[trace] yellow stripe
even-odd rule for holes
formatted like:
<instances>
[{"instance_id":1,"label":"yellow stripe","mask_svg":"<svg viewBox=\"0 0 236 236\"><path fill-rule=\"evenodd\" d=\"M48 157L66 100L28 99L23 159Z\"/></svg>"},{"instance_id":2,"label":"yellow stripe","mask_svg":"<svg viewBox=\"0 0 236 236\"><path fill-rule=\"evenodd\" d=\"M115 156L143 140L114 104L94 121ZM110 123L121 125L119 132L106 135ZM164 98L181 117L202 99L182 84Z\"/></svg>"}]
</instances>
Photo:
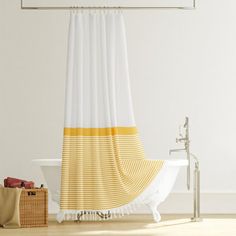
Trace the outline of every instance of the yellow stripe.
<instances>
[{"instance_id":1,"label":"yellow stripe","mask_svg":"<svg viewBox=\"0 0 236 236\"><path fill-rule=\"evenodd\" d=\"M108 128L64 128L64 136L106 136L123 135L132 135L137 134L137 128L135 127L110 127Z\"/></svg>"},{"instance_id":2,"label":"yellow stripe","mask_svg":"<svg viewBox=\"0 0 236 236\"><path fill-rule=\"evenodd\" d=\"M61 210L104 210L118 207L128 203L140 194L151 182L163 165L163 161L153 160L145 160L144 153L139 139L138 134L126 135L111 135L116 132L108 132L109 136L101 135L81 136L75 133L71 136L69 135L64 137L62 166L61 191ZM102 132L97 132L105 134L111 128L102 128ZM119 132L124 130L118 128ZM88 133L97 134L92 131ZM125 132L128 130L125 127ZM87 129L91 131L92 129Z\"/></svg>"}]
</instances>

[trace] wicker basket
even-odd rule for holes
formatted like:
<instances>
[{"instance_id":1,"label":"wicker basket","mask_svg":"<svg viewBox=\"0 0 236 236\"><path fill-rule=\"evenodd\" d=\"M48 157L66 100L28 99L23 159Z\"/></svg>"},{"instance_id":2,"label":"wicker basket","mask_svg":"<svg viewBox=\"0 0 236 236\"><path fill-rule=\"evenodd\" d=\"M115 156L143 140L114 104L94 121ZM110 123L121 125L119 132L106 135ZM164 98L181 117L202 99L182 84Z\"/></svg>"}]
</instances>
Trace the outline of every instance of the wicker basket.
<instances>
[{"instance_id":1,"label":"wicker basket","mask_svg":"<svg viewBox=\"0 0 236 236\"><path fill-rule=\"evenodd\" d=\"M40 227L47 226L48 224L48 193L47 189L43 188L39 188L41 189L23 189L21 194L20 201L20 219L21 227Z\"/></svg>"}]
</instances>

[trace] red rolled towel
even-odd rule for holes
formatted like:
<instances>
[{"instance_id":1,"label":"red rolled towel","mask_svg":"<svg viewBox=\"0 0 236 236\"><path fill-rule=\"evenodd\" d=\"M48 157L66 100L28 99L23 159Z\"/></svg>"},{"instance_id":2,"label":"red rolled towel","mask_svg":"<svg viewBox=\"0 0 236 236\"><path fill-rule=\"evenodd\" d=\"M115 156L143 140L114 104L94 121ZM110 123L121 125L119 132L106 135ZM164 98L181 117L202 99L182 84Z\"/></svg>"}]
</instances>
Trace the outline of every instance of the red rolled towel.
<instances>
[{"instance_id":1,"label":"red rolled towel","mask_svg":"<svg viewBox=\"0 0 236 236\"><path fill-rule=\"evenodd\" d=\"M6 177L8 178L4 179L4 187L8 187L12 188L16 187L20 188L23 187L27 189L34 188L34 182L30 181L28 181L20 179L10 177Z\"/></svg>"}]
</instances>

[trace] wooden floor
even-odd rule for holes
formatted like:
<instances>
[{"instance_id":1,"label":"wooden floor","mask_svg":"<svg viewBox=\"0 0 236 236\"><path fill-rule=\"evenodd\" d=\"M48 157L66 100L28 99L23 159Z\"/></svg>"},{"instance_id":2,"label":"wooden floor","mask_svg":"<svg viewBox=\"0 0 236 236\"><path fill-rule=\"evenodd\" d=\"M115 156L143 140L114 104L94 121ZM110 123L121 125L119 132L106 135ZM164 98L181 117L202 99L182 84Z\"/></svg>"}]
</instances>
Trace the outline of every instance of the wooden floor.
<instances>
[{"instance_id":1,"label":"wooden floor","mask_svg":"<svg viewBox=\"0 0 236 236\"><path fill-rule=\"evenodd\" d=\"M52 218L49 222L49 226L44 228L6 229L0 228L0 235L7 236L71 236L84 235L88 236L105 235L117 236L122 235L128 235L161 236L232 236L236 236L236 215L205 215L202 222L191 222L188 215L162 215L162 221L159 223L154 223L152 219L151 215L132 215L121 218L102 222L83 222L79 223L71 222L66 222L59 224Z\"/></svg>"}]
</instances>

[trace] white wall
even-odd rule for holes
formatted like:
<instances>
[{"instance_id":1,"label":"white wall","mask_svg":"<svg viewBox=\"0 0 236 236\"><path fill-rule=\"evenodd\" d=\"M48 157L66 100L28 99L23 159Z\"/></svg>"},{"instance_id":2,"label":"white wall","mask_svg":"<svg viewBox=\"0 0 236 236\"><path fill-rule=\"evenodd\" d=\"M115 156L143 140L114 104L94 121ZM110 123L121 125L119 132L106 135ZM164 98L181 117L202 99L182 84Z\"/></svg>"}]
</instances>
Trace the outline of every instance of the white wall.
<instances>
[{"instance_id":1,"label":"white wall","mask_svg":"<svg viewBox=\"0 0 236 236\"><path fill-rule=\"evenodd\" d=\"M236 196L236 141L235 137L236 131L236 65L236 26L236 2L232 0L197 0L197 10L193 11L172 10L168 11L130 11L125 13L131 81L136 119L147 154L150 158L168 158L168 150L176 146L175 141L179 124L183 122L186 114L190 117L191 146L192 150L200 159L202 179L202 191L210 196L215 192L224 195ZM66 65L67 33L69 14L64 11L19 11L20 0L0 0L0 161L0 182L6 175L35 180L38 185L44 181L40 170L31 164L31 160L37 158L49 158L60 157L62 142L65 74ZM207 204L203 202L203 212L215 212L220 203L223 212L233 208L225 204L225 196L208 209ZM181 171L174 192L186 192L185 181L185 171ZM172 203L170 210L167 203L162 211L177 211ZM173 203L179 204L179 200L171 199ZM234 197L230 200L234 205ZM185 210L191 210L191 206Z\"/></svg>"}]
</instances>

